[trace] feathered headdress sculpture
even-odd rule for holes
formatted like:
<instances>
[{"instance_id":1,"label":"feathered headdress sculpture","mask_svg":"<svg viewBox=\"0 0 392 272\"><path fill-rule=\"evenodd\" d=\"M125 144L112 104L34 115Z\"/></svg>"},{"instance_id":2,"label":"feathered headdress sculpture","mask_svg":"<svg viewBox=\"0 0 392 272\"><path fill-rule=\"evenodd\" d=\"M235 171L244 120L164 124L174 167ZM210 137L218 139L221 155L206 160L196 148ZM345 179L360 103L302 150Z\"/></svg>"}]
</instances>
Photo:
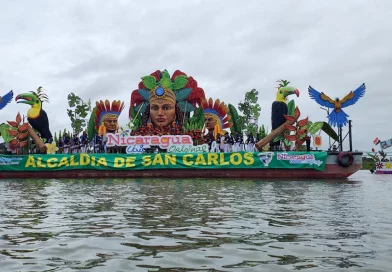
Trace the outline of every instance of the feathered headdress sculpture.
<instances>
[{"instance_id":1,"label":"feathered headdress sculpture","mask_svg":"<svg viewBox=\"0 0 392 272\"><path fill-rule=\"evenodd\" d=\"M162 71L158 70L148 76L142 77L142 80L139 84L138 88L132 92L131 97L129 115L130 119L134 119L143 116L143 124L147 122L149 118L149 105L151 100L158 99L167 99L176 104L177 120L184 120L180 117L185 113L194 111L196 107L201 105L201 101L205 98L204 90L198 87L197 82L191 77L189 77L184 73L178 70L177 69L171 77L167 70Z\"/></svg>"},{"instance_id":2,"label":"feathered headdress sculpture","mask_svg":"<svg viewBox=\"0 0 392 272\"><path fill-rule=\"evenodd\" d=\"M231 117L229 114L229 107L223 102L222 102L218 99L217 98L214 102L212 98L207 99L209 100L204 99L201 104L203 108L205 117L209 118L213 118L216 122L216 124L214 130L214 135L215 137L218 133L222 134L222 130L230 128L233 126L233 122L231 121Z\"/></svg>"},{"instance_id":3,"label":"feathered headdress sculpture","mask_svg":"<svg viewBox=\"0 0 392 272\"><path fill-rule=\"evenodd\" d=\"M95 132L99 132L100 136L106 132L103 124L103 120L108 117L116 117L118 118L124 108L124 103L119 100L115 100L110 103L108 99L104 101L100 100L101 101L96 101L96 107L94 108L88 124L88 135L90 140L94 136Z\"/></svg>"}]
</instances>

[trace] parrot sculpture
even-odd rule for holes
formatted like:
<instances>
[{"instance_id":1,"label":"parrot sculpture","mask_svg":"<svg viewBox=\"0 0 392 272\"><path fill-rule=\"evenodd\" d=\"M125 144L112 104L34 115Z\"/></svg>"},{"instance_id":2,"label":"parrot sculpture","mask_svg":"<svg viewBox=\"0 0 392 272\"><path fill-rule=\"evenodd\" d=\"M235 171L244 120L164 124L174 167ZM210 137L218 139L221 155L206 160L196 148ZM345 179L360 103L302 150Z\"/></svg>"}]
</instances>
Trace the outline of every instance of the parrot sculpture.
<instances>
[{"instance_id":1,"label":"parrot sculpture","mask_svg":"<svg viewBox=\"0 0 392 272\"><path fill-rule=\"evenodd\" d=\"M53 139L52 135L49 128L49 122L47 114L42 108L43 99L47 100L47 96L41 92L39 87L37 94L36 92L24 93L17 95L15 99L18 103L22 103L27 104L32 106L27 113L28 121L31 126L40 133L41 138L47 139L45 140L50 143Z\"/></svg>"},{"instance_id":2,"label":"parrot sculpture","mask_svg":"<svg viewBox=\"0 0 392 272\"><path fill-rule=\"evenodd\" d=\"M298 98L300 93L298 89L294 87L287 86L289 82L287 81L281 81L284 83L279 86L279 87L276 94L276 99L272 104L271 120L272 126L272 130L276 129L286 122L286 118L284 116L288 114L288 109L287 100L289 96L295 94ZM273 140L270 144L271 149L272 148L280 146L280 141L273 142Z\"/></svg>"},{"instance_id":3,"label":"parrot sculpture","mask_svg":"<svg viewBox=\"0 0 392 272\"><path fill-rule=\"evenodd\" d=\"M328 120L329 124L335 127L341 127L346 126L348 122L347 117L350 117L341 109L350 106L356 103L360 98L364 96L366 89L364 82L363 84L353 91L346 95L343 99L335 98L335 101L328 96L322 92L321 93L316 90L310 86L309 86L308 90L310 97L316 101L319 105L334 109L328 116Z\"/></svg>"},{"instance_id":4,"label":"parrot sculpture","mask_svg":"<svg viewBox=\"0 0 392 272\"><path fill-rule=\"evenodd\" d=\"M11 91L4 95L5 96L0 96L0 110L4 108L8 103L10 103L13 98L13 92L11 89Z\"/></svg>"}]
</instances>

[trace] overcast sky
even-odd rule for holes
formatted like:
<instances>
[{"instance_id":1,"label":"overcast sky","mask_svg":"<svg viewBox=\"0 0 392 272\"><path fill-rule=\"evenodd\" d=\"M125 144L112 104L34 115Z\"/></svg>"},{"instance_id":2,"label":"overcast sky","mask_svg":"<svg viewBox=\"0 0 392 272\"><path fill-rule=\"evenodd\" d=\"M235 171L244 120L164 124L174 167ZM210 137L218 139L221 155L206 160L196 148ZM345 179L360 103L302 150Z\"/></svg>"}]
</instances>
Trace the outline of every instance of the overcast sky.
<instances>
[{"instance_id":1,"label":"overcast sky","mask_svg":"<svg viewBox=\"0 0 392 272\"><path fill-rule=\"evenodd\" d=\"M140 78L157 70L167 69L171 74L178 69L195 78L208 97L219 98L236 106L253 87L259 91L259 102L262 109L259 123L271 128L270 114L276 91L276 79L286 79L302 93L296 100L303 117L309 116L311 121L326 121L326 113L315 101L310 99L307 90L309 85L333 98L342 97L363 83L367 85L366 94L356 104L344 109L353 121L353 148L360 150L371 150L373 138L378 137L382 140L392 138L391 109L392 99L389 80L392 75L392 1L385 0L371 1L356 0L346 1L213 1L209 0L149 1L7 1L0 10L0 96L12 89L16 94L36 90L40 85L46 89L51 103L44 103L44 108L49 116L52 134L64 128L72 129L67 112L67 95L73 92L84 100L119 99L125 102L126 106L120 117L120 124L127 123L131 92L136 89ZM13 102L0 111L0 123L14 119L17 112L25 114L30 106Z\"/></svg>"}]
</instances>

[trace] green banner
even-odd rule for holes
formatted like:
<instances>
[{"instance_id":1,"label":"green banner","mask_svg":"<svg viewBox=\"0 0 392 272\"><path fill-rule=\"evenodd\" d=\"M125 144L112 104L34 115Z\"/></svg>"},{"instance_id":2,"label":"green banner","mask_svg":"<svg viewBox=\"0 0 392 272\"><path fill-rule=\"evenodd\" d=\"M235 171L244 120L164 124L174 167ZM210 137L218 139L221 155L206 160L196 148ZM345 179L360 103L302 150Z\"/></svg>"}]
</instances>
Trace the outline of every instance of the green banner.
<instances>
[{"instance_id":1,"label":"green banner","mask_svg":"<svg viewBox=\"0 0 392 272\"><path fill-rule=\"evenodd\" d=\"M137 170L160 169L183 169L187 168L198 169L216 169L239 168L243 169L250 168L271 168L292 169L305 168L323 171L326 164L327 152L231 152L229 153L167 153L145 154L53 154L38 155L40 154L28 155L0 155L0 171L47 171L88 169L97 170Z\"/></svg>"}]
</instances>

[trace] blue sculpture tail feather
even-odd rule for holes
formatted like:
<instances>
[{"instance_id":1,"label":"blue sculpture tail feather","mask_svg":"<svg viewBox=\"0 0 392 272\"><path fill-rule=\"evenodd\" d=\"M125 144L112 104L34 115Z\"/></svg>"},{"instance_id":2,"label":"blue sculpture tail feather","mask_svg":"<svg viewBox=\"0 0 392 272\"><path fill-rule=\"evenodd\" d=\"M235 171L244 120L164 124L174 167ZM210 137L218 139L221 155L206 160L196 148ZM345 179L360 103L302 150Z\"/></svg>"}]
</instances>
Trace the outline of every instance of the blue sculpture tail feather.
<instances>
[{"instance_id":1,"label":"blue sculpture tail feather","mask_svg":"<svg viewBox=\"0 0 392 272\"><path fill-rule=\"evenodd\" d=\"M342 110L341 109L338 113L334 110L329 114L328 118L329 120L329 124L335 127L341 127L345 126L348 122L347 116L348 118L349 116Z\"/></svg>"}]
</instances>

